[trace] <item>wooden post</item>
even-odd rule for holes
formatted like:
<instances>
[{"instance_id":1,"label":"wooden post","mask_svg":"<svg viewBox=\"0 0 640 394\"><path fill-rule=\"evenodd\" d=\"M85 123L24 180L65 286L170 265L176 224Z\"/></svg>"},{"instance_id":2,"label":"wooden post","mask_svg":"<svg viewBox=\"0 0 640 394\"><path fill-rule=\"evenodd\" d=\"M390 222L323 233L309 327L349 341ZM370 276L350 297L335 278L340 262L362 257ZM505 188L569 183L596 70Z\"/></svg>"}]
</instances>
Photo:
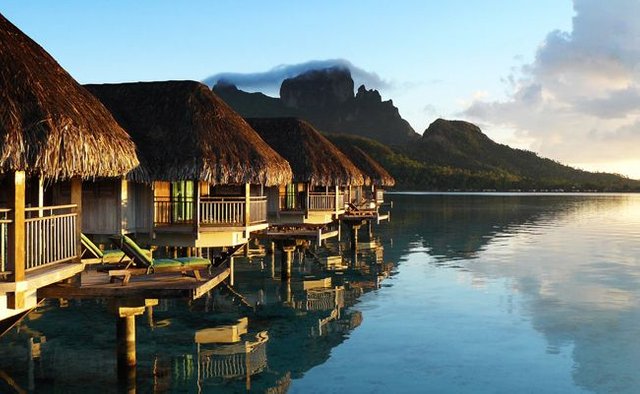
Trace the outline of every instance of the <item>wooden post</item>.
<instances>
[{"instance_id":1,"label":"wooden post","mask_svg":"<svg viewBox=\"0 0 640 394\"><path fill-rule=\"evenodd\" d=\"M150 201L148 209L149 209L149 224L148 222L150 239L155 239L155 233L154 229L156 208L155 210L155 182L153 182L150 187L149 199Z\"/></svg>"},{"instance_id":2,"label":"wooden post","mask_svg":"<svg viewBox=\"0 0 640 394\"><path fill-rule=\"evenodd\" d=\"M271 244L271 267L270 265L271 277L273 279L275 279L275 244L273 241Z\"/></svg>"},{"instance_id":3,"label":"wooden post","mask_svg":"<svg viewBox=\"0 0 640 394\"><path fill-rule=\"evenodd\" d=\"M81 243L82 221L82 181L80 177L75 177L71 179L71 204L77 205L76 211L77 215L76 220L76 230L75 234L76 238L76 262L80 263L81 251Z\"/></svg>"},{"instance_id":4,"label":"wooden post","mask_svg":"<svg viewBox=\"0 0 640 394\"><path fill-rule=\"evenodd\" d=\"M335 188L335 211L336 219L338 218L339 212L338 214L339 208L339 196L340 198L339 190L339 186L336 185Z\"/></svg>"},{"instance_id":5,"label":"wooden post","mask_svg":"<svg viewBox=\"0 0 640 394\"><path fill-rule=\"evenodd\" d=\"M11 279L15 282L25 281L25 246L25 185L26 179L24 171L15 171L9 183L9 191L8 208L12 210L11 222L8 226L8 252L7 269L13 272ZM11 309L19 309L24 308L25 300L24 293L19 292L9 293L7 299L7 306Z\"/></svg>"},{"instance_id":6,"label":"wooden post","mask_svg":"<svg viewBox=\"0 0 640 394\"><path fill-rule=\"evenodd\" d=\"M250 212L250 204L251 200L250 198L251 190L250 183L245 183L244 191L245 199L244 223L245 227L245 237L248 241L250 237L249 229L250 221L251 223Z\"/></svg>"},{"instance_id":7,"label":"wooden post","mask_svg":"<svg viewBox=\"0 0 640 394\"><path fill-rule=\"evenodd\" d=\"M118 220L119 226L118 232L121 234L125 234L128 226L128 183L126 178L121 178L118 193L118 200L119 210L118 214L119 216Z\"/></svg>"},{"instance_id":8,"label":"wooden post","mask_svg":"<svg viewBox=\"0 0 640 394\"><path fill-rule=\"evenodd\" d=\"M291 276L292 264L292 256L294 249L295 251L295 246L284 245L282 246L281 267L281 280L286 281L290 280Z\"/></svg>"},{"instance_id":9,"label":"wooden post","mask_svg":"<svg viewBox=\"0 0 640 394\"><path fill-rule=\"evenodd\" d=\"M129 315L121 316L117 316L117 363L119 374L120 376L122 372L128 371L129 368L136 366L136 342L135 317L134 313Z\"/></svg>"},{"instance_id":10,"label":"wooden post","mask_svg":"<svg viewBox=\"0 0 640 394\"><path fill-rule=\"evenodd\" d=\"M44 204L44 178L41 173L38 179L38 207L41 208L45 205ZM41 209L38 212L38 217L43 217L45 212Z\"/></svg>"},{"instance_id":11,"label":"wooden post","mask_svg":"<svg viewBox=\"0 0 640 394\"><path fill-rule=\"evenodd\" d=\"M352 268L356 268L358 265L358 252L357 248L358 244L358 231L360 227L360 224L356 225L352 225L351 228L351 244Z\"/></svg>"},{"instance_id":12,"label":"wooden post","mask_svg":"<svg viewBox=\"0 0 640 394\"><path fill-rule=\"evenodd\" d=\"M200 238L199 237L200 229L200 219L201 215L200 208L200 203L201 195L200 184L198 180L194 180L194 206L193 210L194 214L193 220L194 234L196 239Z\"/></svg>"},{"instance_id":13,"label":"wooden post","mask_svg":"<svg viewBox=\"0 0 640 394\"><path fill-rule=\"evenodd\" d=\"M309 217L310 203L310 185L309 183L305 183L304 186L306 202L305 207L305 217L307 218Z\"/></svg>"},{"instance_id":14,"label":"wooden post","mask_svg":"<svg viewBox=\"0 0 640 394\"><path fill-rule=\"evenodd\" d=\"M359 225L352 225L351 228L351 246L352 250L356 251L357 250L358 236Z\"/></svg>"}]
</instances>

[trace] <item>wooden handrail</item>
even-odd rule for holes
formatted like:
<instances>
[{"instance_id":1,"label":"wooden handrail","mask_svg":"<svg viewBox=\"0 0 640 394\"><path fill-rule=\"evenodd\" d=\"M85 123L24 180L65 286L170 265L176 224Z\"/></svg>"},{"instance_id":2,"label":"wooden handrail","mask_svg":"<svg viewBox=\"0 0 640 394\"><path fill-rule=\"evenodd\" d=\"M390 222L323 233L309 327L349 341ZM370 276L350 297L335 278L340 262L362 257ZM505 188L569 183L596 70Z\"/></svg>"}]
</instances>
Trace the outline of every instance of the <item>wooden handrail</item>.
<instances>
[{"instance_id":1,"label":"wooden handrail","mask_svg":"<svg viewBox=\"0 0 640 394\"><path fill-rule=\"evenodd\" d=\"M53 210L59 210L66 209L77 208L77 204L69 204L65 205L48 206L38 207L29 207L25 208L25 212L36 212L42 210L52 211Z\"/></svg>"},{"instance_id":2,"label":"wooden handrail","mask_svg":"<svg viewBox=\"0 0 640 394\"><path fill-rule=\"evenodd\" d=\"M63 218L73 216L78 216L78 214L76 213L67 213L69 214L65 214L53 215L44 217L40 217L26 218L25 221L26 223L40 221L53 218Z\"/></svg>"}]
</instances>

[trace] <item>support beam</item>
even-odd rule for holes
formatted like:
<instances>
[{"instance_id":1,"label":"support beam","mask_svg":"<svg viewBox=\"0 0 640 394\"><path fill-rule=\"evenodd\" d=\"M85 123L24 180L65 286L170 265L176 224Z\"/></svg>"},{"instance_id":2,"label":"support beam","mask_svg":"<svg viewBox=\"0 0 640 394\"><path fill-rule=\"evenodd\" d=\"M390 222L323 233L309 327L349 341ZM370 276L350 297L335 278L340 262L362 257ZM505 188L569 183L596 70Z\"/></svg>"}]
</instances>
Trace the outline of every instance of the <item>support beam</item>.
<instances>
[{"instance_id":1,"label":"support beam","mask_svg":"<svg viewBox=\"0 0 640 394\"><path fill-rule=\"evenodd\" d=\"M130 368L135 367L137 362L136 357L136 341L135 314L130 314L132 315L117 316L116 326L117 344L117 361L119 376L121 376L121 372L126 372Z\"/></svg>"},{"instance_id":2,"label":"support beam","mask_svg":"<svg viewBox=\"0 0 640 394\"><path fill-rule=\"evenodd\" d=\"M352 225L351 228L351 246L352 250L357 250L358 236L358 231L360 227L360 225Z\"/></svg>"},{"instance_id":3,"label":"support beam","mask_svg":"<svg viewBox=\"0 0 640 394\"><path fill-rule=\"evenodd\" d=\"M17 171L10 175L9 185L8 208L12 210L11 218L12 222L8 225L8 250L7 269L13 272L11 279L15 282L20 282L25 280L25 220L25 189L26 177L24 171ZM7 307L13 309L19 309L24 308L25 302L25 295L21 292L9 293L7 299Z\"/></svg>"},{"instance_id":4,"label":"support beam","mask_svg":"<svg viewBox=\"0 0 640 394\"><path fill-rule=\"evenodd\" d=\"M340 207L339 201L340 199L340 194L339 192L340 190L338 185L336 185L335 188L335 213L336 219L338 218Z\"/></svg>"},{"instance_id":5,"label":"support beam","mask_svg":"<svg viewBox=\"0 0 640 394\"><path fill-rule=\"evenodd\" d=\"M305 197L305 202L306 200L305 207L305 218L308 218L309 216L310 200L310 185L309 183L305 183L304 185Z\"/></svg>"},{"instance_id":6,"label":"support beam","mask_svg":"<svg viewBox=\"0 0 640 394\"><path fill-rule=\"evenodd\" d=\"M284 282L290 280L291 276L293 257L293 253L295 249L295 246L283 245L281 250L282 254L281 259L281 280Z\"/></svg>"},{"instance_id":7,"label":"support beam","mask_svg":"<svg viewBox=\"0 0 640 394\"><path fill-rule=\"evenodd\" d=\"M248 241L250 237L249 231L249 227L251 222L250 213L250 205L251 201L250 196L251 192L251 188L249 183L245 183L244 187L245 205L244 219L245 231L245 237Z\"/></svg>"},{"instance_id":8,"label":"support beam","mask_svg":"<svg viewBox=\"0 0 640 394\"><path fill-rule=\"evenodd\" d=\"M76 237L76 259L79 264L82 251L81 241L82 223L82 181L80 177L75 177L71 179L71 199L70 203L76 205L76 211L77 215L76 220L76 229L75 233Z\"/></svg>"},{"instance_id":9,"label":"support beam","mask_svg":"<svg viewBox=\"0 0 640 394\"><path fill-rule=\"evenodd\" d=\"M365 240L367 242L371 242L373 239L373 227L372 220L368 220L366 225L367 233Z\"/></svg>"},{"instance_id":10,"label":"support beam","mask_svg":"<svg viewBox=\"0 0 640 394\"><path fill-rule=\"evenodd\" d=\"M128 226L128 181L124 177L120 179L118 191L118 201L119 209L118 214L119 216L118 220L119 226L119 230L118 228L120 234L125 234Z\"/></svg>"},{"instance_id":11,"label":"support beam","mask_svg":"<svg viewBox=\"0 0 640 394\"><path fill-rule=\"evenodd\" d=\"M42 208L44 205L44 178L41 174L38 178L38 207ZM42 217L44 216L44 212L41 208L38 212L38 217Z\"/></svg>"},{"instance_id":12,"label":"support beam","mask_svg":"<svg viewBox=\"0 0 640 394\"><path fill-rule=\"evenodd\" d=\"M118 383L122 391L131 392L135 392L136 384L136 367L137 363L136 350L136 336L135 317L144 313L146 309L159 303L156 299L122 299L110 301L110 308L115 312L116 318L116 349L117 369Z\"/></svg>"},{"instance_id":13,"label":"support beam","mask_svg":"<svg viewBox=\"0 0 640 394\"><path fill-rule=\"evenodd\" d=\"M193 228L194 234L196 241L199 237L200 231L200 220L201 214L200 210L201 192L200 184L198 180L194 180L194 194L193 205L194 203L193 210Z\"/></svg>"}]
</instances>

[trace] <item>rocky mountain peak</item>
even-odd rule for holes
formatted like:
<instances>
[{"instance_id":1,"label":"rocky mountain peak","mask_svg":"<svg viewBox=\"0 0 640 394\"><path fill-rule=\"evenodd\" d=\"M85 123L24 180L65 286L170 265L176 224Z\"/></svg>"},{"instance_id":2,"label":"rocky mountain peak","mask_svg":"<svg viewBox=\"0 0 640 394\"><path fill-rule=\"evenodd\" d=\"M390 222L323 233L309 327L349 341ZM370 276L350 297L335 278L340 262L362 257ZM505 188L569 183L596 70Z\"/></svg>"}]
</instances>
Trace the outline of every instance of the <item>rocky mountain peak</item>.
<instances>
[{"instance_id":1,"label":"rocky mountain peak","mask_svg":"<svg viewBox=\"0 0 640 394\"><path fill-rule=\"evenodd\" d=\"M315 70L311 70L292 78L285 79L282 84L280 90L280 98L287 107L298 108L319 108L336 107L346 102L354 97L354 83L349 69L341 67L332 67L330 68Z\"/></svg>"}]
</instances>

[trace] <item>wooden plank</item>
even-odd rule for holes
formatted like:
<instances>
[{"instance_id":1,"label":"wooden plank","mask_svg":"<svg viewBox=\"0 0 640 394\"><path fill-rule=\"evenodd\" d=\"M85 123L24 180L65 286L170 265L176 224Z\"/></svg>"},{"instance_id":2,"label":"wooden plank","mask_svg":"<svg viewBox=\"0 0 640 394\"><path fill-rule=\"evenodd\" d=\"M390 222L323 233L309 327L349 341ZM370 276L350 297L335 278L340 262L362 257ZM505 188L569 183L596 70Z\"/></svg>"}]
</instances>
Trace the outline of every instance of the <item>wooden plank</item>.
<instances>
[{"instance_id":1,"label":"wooden plank","mask_svg":"<svg viewBox=\"0 0 640 394\"><path fill-rule=\"evenodd\" d=\"M156 274L132 277L127 285L123 286L119 283L110 283L108 275L94 272L88 273L90 277L83 277L81 287L65 284L54 284L38 290L38 297L51 298L127 298L131 297L150 298L183 298L196 299L205 294L230 276L230 269L226 267L213 269L211 274L202 275L202 281L198 281L191 277L174 274Z\"/></svg>"}]
</instances>

